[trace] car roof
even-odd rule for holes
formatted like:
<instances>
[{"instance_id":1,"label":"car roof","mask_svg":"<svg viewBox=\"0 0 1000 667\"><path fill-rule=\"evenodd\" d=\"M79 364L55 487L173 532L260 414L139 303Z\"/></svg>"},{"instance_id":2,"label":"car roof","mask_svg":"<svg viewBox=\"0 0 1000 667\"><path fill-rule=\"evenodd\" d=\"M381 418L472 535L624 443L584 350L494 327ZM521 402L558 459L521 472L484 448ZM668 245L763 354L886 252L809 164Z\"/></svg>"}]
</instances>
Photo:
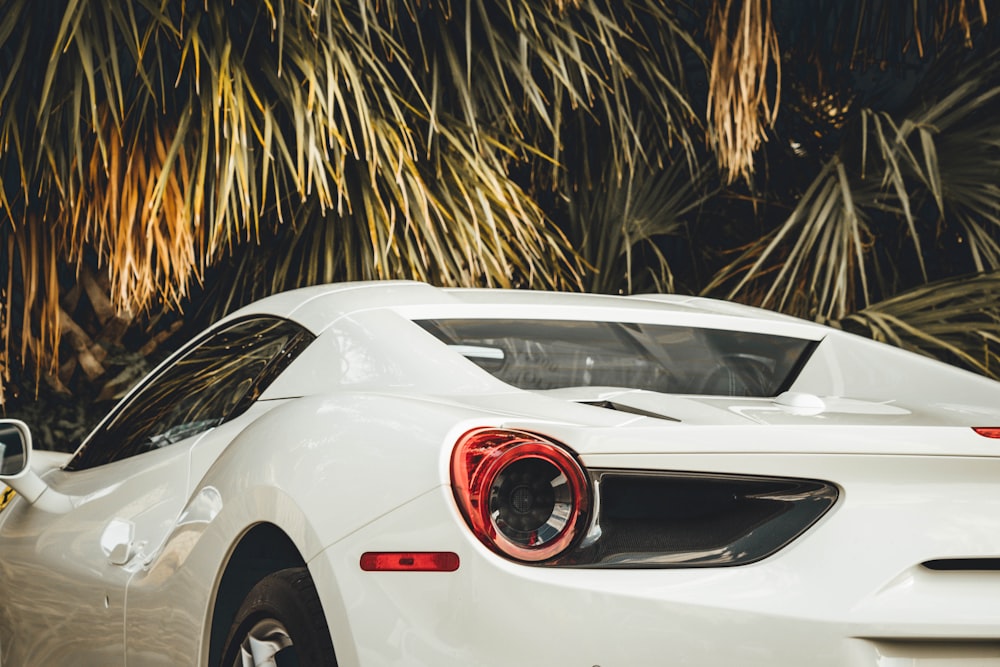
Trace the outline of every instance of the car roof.
<instances>
[{"instance_id":1,"label":"car roof","mask_svg":"<svg viewBox=\"0 0 1000 667\"><path fill-rule=\"evenodd\" d=\"M623 296L581 293L514 289L440 288L416 281L389 280L323 284L280 293L257 301L237 311L223 321L258 314L275 315L295 320L317 334L339 319L366 311L384 309L393 310L410 319L441 317L500 317L521 314L530 317L550 316L557 319L580 317L618 321L665 316L722 328L780 330L784 333L811 338L820 337L825 328L796 318L736 303L692 296L665 294Z\"/></svg>"},{"instance_id":2,"label":"car roof","mask_svg":"<svg viewBox=\"0 0 1000 667\"><path fill-rule=\"evenodd\" d=\"M233 314L231 318L260 314L276 315L295 320L318 335L318 342L307 349L295 373L283 373L262 398L282 398L318 394L349 386L355 390L402 391L424 395L462 397L521 393L489 374L415 324L425 320L472 319L548 320L626 322L721 329L797 337L820 342L789 391L827 397L865 401L865 410L848 413L863 416L889 411L883 404L902 407L918 421L926 414L931 423L994 420L1000 384L918 355L814 323L724 301L674 295L617 296L534 291L438 288L409 280L320 285L267 297ZM345 356L345 349L359 359L381 361L347 366L353 375L343 378L329 360ZM828 422L844 402L832 402L836 409L822 414ZM767 403L764 412L783 409ZM751 421L767 421L758 414ZM887 421L902 419L889 414Z\"/></svg>"}]
</instances>

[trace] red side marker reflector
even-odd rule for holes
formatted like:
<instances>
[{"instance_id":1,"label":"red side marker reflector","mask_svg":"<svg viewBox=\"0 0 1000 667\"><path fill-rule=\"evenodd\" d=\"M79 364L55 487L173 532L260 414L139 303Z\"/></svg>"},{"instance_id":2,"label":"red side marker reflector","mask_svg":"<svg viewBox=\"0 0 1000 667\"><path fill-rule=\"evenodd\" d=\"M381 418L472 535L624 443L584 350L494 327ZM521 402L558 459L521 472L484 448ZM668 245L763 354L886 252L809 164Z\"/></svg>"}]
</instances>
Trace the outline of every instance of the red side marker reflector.
<instances>
[{"instance_id":1,"label":"red side marker reflector","mask_svg":"<svg viewBox=\"0 0 1000 667\"><path fill-rule=\"evenodd\" d=\"M989 438L1000 439L1000 427L973 427L973 430L980 435Z\"/></svg>"},{"instance_id":2,"label":"red side marker reflector","mask_svg":"<svg viewBox=\"0 0 1000 667\"><path fill-rule=\"evenodd\" d=\"M431 571L452 572L457 570L459 566L459 558L457 554L450 552L366 552L361 556L360 563L361 569L365 571Z\"/></svg>"}]
</instances>

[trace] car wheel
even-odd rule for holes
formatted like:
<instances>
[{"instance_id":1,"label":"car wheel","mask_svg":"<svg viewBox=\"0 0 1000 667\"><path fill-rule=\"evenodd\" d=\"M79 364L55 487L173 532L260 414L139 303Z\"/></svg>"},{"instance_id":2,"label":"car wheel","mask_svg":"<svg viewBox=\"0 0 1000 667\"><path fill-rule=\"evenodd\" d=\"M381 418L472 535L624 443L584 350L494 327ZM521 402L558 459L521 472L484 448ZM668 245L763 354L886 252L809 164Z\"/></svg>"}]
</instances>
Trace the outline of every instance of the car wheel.
<instances>
[{"instance_id":1,"label":"car wheel","mask_svg":"<svg viewBox=\"0 0 1000 667\"><path fill-rule=\"evenodd\" d=\"M297 665L324 667L337 667L330 636L316 589L308 570L303 567L282 570L267 576L254 586L241 604L229 633L222 663L223 667L279 667Z\"/></svg>"}]
</instances>

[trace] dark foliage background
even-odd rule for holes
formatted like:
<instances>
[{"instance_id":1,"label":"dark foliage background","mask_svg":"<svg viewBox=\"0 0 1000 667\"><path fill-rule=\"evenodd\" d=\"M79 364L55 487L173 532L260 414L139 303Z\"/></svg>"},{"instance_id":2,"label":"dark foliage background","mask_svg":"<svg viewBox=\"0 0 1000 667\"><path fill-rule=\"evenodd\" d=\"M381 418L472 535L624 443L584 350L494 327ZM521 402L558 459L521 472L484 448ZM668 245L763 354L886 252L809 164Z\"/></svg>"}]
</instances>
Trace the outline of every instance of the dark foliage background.
<instances>
[{"instance_id":1,"label":"dark foliage background","mask_svg":"<svg viewBox=\"0 0 1000 667\"><path fill-rule=\"evenodd\" d=\"M842 327L997 376L1000 270L1000 64L995 3L982 1L701 0L687 4L642 0L211 0L195 3L0 0L0 401L6 414L28 419L45 447L74 448L88 428L135 379L205 324L250 300L283 289L333 280L415 278L438 284L547 288L609 292L675 291L731 298Z\"/></svg>"}]
</instances>

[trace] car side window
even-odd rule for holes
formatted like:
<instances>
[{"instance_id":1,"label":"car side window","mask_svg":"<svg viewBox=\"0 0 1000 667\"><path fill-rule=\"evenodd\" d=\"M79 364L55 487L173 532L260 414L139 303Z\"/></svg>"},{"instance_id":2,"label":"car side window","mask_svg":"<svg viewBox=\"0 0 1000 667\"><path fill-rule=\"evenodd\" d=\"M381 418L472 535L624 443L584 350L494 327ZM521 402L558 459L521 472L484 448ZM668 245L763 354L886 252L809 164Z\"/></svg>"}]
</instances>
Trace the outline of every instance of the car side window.
<instances>
[{"instance_id":1,"label":"car side window","mask_svg":"<svg viewBox=\"0 0 1000 667\"><path fill-rule=\"evenodd\" d=\"M291 321L273 317L258 317L233 323L210 334L151 378L123 404L92 435L67 465L67 470L81 470L116 461L170 445L203 432L235 417L245 411L277 376L315 337L306 330Z\"/></svg>"}]
</instances>

